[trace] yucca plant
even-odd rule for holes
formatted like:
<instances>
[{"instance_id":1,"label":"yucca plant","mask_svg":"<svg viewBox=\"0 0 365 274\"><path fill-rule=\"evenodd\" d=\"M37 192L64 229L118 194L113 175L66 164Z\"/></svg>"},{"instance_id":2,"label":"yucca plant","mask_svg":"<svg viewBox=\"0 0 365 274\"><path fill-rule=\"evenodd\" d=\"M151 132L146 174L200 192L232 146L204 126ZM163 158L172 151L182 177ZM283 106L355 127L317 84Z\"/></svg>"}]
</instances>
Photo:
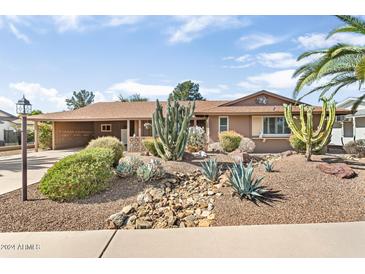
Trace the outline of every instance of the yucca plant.
<instances>
[{"instance_id":1,"label":"yucca plant","mask_svg":"<svg viewBox=\"0 0 365 274\"><path fill-rule=\"evenodd\" d=\"M242 161L238 162L240 163L235 163L231 169L230 167L230 175L229 180L236 193L240 196L241 199L245 198L252 201L261 200L259 201L265 200L265 193L268 191L262 186L260 184L264 177L258 178L254 178L253 175L254 170L252 161L245 167Z\"/></svg>"},{"instance_id":2,"label":"yucca plant","mask_svg":"<svg viewBox=\"0 0 365 274\"><path fill-rule=\"evenodd\" d=\"M264 164L265 171L268 172L273 172L274 170L274 166L273 162L267 161L266 161L262 164Z\"/></svg>"},{"instance_id":3,"label":"yucca plant","mask_svg":"<svg viewBox=\"0 0 365 274\"><path fill-rule=\"evenodd\" d=\"M219 172L218 163L216 159L209 159L201 163L202 169L202 174L209 180L213 182L215 182L218 180L218 176Z\"/></svg>"}]
</instances>

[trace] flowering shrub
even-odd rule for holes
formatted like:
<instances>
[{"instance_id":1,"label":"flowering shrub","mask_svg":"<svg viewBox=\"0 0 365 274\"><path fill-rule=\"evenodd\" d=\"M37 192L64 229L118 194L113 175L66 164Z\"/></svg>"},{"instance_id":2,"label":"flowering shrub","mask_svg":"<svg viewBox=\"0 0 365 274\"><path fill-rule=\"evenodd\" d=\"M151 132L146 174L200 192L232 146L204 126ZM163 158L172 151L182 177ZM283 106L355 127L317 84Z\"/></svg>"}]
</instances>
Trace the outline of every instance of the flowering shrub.
<instances>
[{"instance_id":1,"label":"flowering shrub","mask_svg":"<svg viewBox=\"0 0 365 274\"><path fill-rule=\"evenodd\" d=\"M206 145L206 135L204 129L201 127L195 126L197 127L190 127L189 129L189 133L187 143L187 147L188 151L192 152L196 152L202 150L204 150Z\"/></svg>"},{"instance_id":2,"label":"flowering shrub","mask_svg":"<svg viewBox=\"0 0 365 274\"><path fill-rule=\"evenodd\" d=\"M251 138L242 137L241 141L240 142L239 148L241 152L252 153L254 150L256 146L253 140L249 139Z\"/></svg>"}]
</instances>

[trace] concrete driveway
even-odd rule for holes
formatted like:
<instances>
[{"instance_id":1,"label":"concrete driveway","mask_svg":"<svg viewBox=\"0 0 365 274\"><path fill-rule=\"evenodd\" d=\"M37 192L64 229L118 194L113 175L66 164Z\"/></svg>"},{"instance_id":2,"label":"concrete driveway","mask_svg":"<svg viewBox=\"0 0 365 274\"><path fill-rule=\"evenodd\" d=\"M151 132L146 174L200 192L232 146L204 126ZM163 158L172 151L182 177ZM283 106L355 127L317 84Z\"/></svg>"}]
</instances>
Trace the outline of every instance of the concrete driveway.
<instances>
[{"instance_id":1,"label":"concrete driveway","mask_svg":"<svg viewBox=\"0 0 365 274\"><path fill-rule=\"evenodd\" d=\"M81 149L79 148L75 149L59 150L51 150L47 151L35 152L28 153L28 185L33 184L39 181L48 168L52 166L56 162L62 158L75 152ZM10 156L6 156L0 157L0 195L21 188L21 155L12 155Z\"/></svg>"}]
</instances>

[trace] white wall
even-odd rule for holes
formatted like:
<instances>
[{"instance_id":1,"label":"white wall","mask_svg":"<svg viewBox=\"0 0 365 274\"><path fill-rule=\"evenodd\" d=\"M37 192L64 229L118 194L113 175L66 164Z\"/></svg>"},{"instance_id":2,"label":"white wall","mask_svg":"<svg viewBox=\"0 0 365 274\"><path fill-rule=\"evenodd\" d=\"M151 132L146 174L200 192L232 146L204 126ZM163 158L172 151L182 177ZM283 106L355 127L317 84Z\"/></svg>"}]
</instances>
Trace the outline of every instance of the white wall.
<instances>
[{"instance_id":1,"label":"white wall","mask_svg":"<svg viewBox=\"0 0 365 274\"><path fill-rule=\"evenodd\" d=\"M4 130L16 130L16 128L14 124L14 123L7 121L1 121L0 124L0 141L4 141Z\"/></svg>"}]
</instances>

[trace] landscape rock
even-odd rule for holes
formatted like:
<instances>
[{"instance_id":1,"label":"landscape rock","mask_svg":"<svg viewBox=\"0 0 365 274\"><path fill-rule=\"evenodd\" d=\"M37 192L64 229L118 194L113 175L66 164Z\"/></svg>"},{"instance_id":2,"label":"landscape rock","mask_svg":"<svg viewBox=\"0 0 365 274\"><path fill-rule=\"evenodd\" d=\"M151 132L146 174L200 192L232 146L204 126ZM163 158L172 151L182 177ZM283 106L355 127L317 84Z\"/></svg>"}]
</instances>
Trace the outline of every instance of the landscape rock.
<instances>
[{"instance_id":1,"label":"landscape rock","mask_svg":"<svg viewBox=\"0 0 365 274\"><path fill-rule=\"evenodd\" d=\"M343 179L349 179L354 177L357 175L356 173L351 167L344 163L330 163L332 164L326 163L320 163L318 166L319 169L323 172L327 174L335 175L336 176Z\"/></svg>"},{"instance_id":2,"label":"landscape rock","mask_svg":"<svg viewBox=\"0 0 365 274\"><path fill-rule=\"evenodd\" d=\"M283 157L287 157L292 155L297 154L297 152L293 150L289 150L285 151L279 154Z\"/></svg>"},{"instance_id":3,"label":"landscape rock","mask_svg":"<svg viewBox=\"0 0 365 274\"><path fill-rule=\"evenodd\" d=\"M200 171L193 171L195 172L185 174L177 172L172 174L173 178L165 178L160 181L159 186L147 188L141 193L137 195L136 201L123 207L121 211L110 216L107 220L106 227L114 229L147 229L156 228L154 229L193 227L199 226L204 227L210 226L215 218L214 209L214 196L224 195L220 192L216 193L217 187L213 182L210 182L204 178Z\"/></svg>"}]
</instances>

